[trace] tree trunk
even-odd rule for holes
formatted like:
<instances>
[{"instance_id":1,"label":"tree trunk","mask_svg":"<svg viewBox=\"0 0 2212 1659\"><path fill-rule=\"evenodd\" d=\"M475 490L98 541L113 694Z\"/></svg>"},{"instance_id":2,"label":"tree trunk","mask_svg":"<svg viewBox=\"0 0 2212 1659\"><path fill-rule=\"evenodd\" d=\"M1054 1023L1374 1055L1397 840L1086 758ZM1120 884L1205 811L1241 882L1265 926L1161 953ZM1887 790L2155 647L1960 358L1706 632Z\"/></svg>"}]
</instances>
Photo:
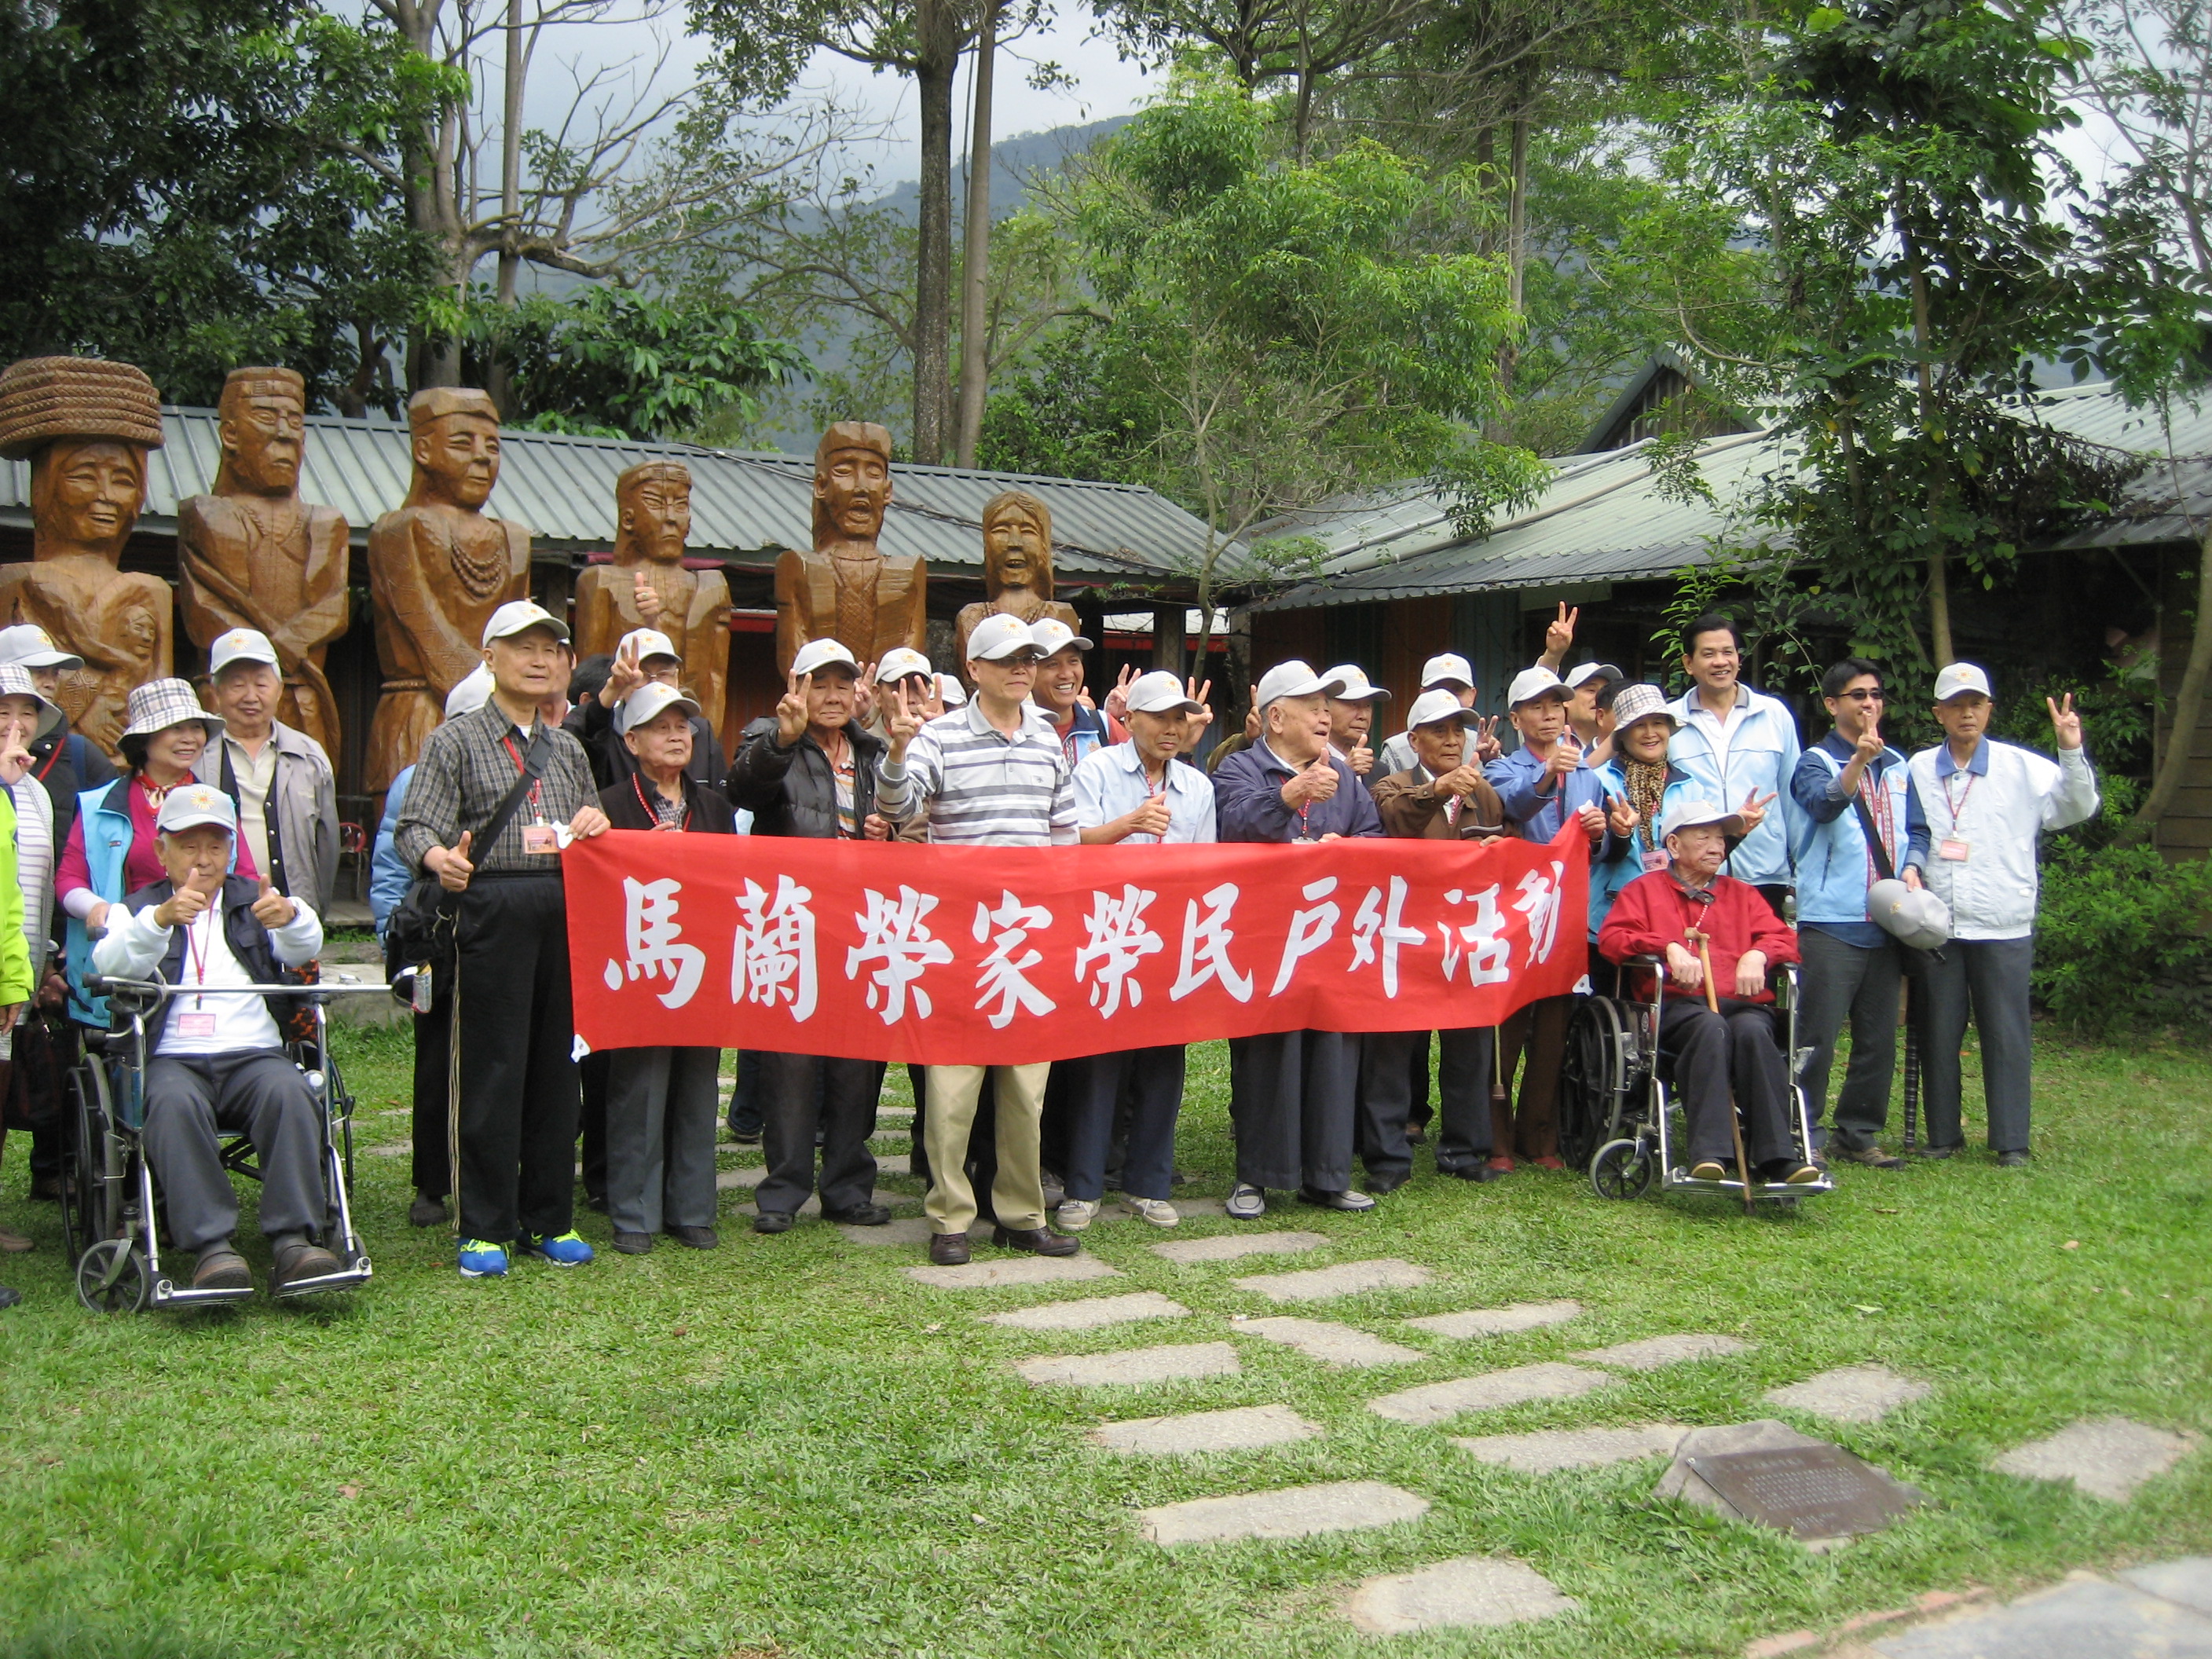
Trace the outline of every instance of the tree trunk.
<instances>
[{"instance_id":1,"label":"tree trunk","mask_svg":"<svg viewBox=\"0 0 2212 1659\"><path fill-rule=\"evenodd\" d=\"M524 0L508 0L505 30L507 37L501 137L501 240L497 264L497 304L509 309L516 303L521 259L519 252L523 118L527 67ZM488 351L484 366L485 389L504 419L514 419L511 357L495 344Z\"/></svg>"},{"instance_id":2,"label":"tree trunk","mask_svg":"<svg viewBox=\"0 0 2212 1659\"><path fill-rule=\"evenodd\" d=\"M1525 110L1515 115L1510 128L1510 171L1507 225L1508 300L1510 316L1516 324L1522 319L1526 256L1528 173L1530 122ZM1510 335L1499 348L1498 371L1502 388L1510 394L1512 388L1518 349L1518 338Z\"/></svg>"},{"instance_id":3,"label":"tree trunk","mask_svg":"<svg viewBox=\"0 0 2212 1659\"><path fill-rule=\"evenodd\" d=\"M2212 596L2212 532L2207 532L2201 544L2199 584L2191 649L2173 707L2172 729L2148 795L2135 817L2135 825L2147 833L2154 833L2164 815L2171 809L2188 773L2203 704L2208 676L2212 676L2212 607L2208 607L2208 596Z\"/></svg>"},{"instance_id":4,"label":"tree trunk","mask_svg":"<svg viewBox=\"0 0 2212 1659\"><path fill-rule=\"evenodd\" d=\"M1916 243L1907 232L1905 241L1911 274L1914 337L1919 360L1917 369L1918 409L1923 438L1931 435L1936 425L1932 385L1932 367L1928 358L1931 334L1929 297L1924 269ZM1939 668L1955 660L1948 601L1947 552L1939 535L1932 541L1928 559L1928 585L1931 644L1936 665ZM1930 480L1927 507L1931 527L1941 516L1948 490L1941 471Z\"/></svg>"},{"instance_id":5,"label":"tree trunk","mask_svg":"<svg viewBox=\"0 0 2212 1659\"><path fill-rule=\"evenodd\" d=\"M975 465L988 387L988 309L991 186L991 110L999 7L993 0L985 9L974 57L974 83L965 210L957 461L963 468Z\"/></svg>"},{"instance_id":6,"label":"tree trunk","mask_svg":"<svg viewBox=\"0 0 2212 1659\"><path fill-rule=\"evenodd\" d=\"M454 112L450 106L439 106L404 132L401 138L406 209L410 225L442 248L452 249L459 222L447 201L452 186L452 137ZM460 356L458 340L434 341L419 325L413 331L406 353L410 390L459 384ZM434 63L440 0L395 5L391 18L410 49L427 62Z\"/></svg>"},{"instance_id":7,"label":"tree trunk","mask_svg":"<svg viewBox=\"0 0 2212 1659\"><path fill-rule=\"evenodd\" d=\"M915 462L933 466L944 461L950 386L951 285L951 161L953 83L958 59L959 30L956 0L921 0L916 8L916 79L921 122L920 218L917 240L913 450Z\"/></svg>"}]
</instances>

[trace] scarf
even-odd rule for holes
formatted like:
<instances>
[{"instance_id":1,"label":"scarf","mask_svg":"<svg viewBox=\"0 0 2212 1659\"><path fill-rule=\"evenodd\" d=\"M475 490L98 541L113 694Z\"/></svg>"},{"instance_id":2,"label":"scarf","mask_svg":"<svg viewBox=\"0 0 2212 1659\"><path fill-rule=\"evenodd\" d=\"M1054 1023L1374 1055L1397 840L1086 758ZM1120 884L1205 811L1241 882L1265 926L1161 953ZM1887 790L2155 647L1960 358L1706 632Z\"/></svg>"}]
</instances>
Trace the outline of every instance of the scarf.
<instances>
[{"instance_id":1,"label":"scarf","mask_svg":"<svg viewBox=\"0 0 2212 1659\"><path fill-rule=\"evenodd\" d=\"M1644 762L1624 757L1621 763L1626 798L1639 817L1638 833L1647 848L1657 848L1660 806L1667 787L1668 764L1666 761Z\"/></svg>"}]
</instances>

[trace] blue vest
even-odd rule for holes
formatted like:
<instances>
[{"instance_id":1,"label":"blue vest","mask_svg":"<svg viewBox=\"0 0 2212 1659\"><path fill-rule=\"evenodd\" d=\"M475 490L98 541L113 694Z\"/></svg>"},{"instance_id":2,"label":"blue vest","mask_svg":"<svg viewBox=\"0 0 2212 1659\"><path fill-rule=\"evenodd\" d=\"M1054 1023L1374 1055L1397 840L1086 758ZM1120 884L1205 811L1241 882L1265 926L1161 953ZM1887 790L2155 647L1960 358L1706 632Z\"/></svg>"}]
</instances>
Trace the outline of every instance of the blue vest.
<instances>
[{"instance_id":1,"label":"blue vest","mask_svg":"<svg viewBox=\"0 0 2212 1659\"><path fill-rule=\"evenodd\" d=\"M1640 823L1632 836L1626 855L1609 861L1594 859L1589 872L1588 915L1589 940L1594 943L1619 894L1627 884L1645 872L1644 859L1647 852L1665 852L1656 823ZM1699 787L1686 771L1670 762L1660 805L1662 821L1667 806L1678 799L1696 797ZM1618 757L1599 768L1595 775L1607 796L1626 797L1626 775ZM1608 838L1607 845L1619 845Z\"/></svg>"},{"instance_id":2,"label":"blue vest","mask_svg":"<svg viewBox=\"0 0 2212 1659\"><path fill-rule=\"evenodd\" d=\"M91 890L104 900L114 904L125 899L125 866L134 839L128 792L133 786L133 776L128 773L112 782L79 794L78 809ZM91 938L81 919L69 915L65 933L65 974L70 993L69 1015L81 1024L105 1030L110 1022L106 999L91 996L83 987L91 971ZM231 870L236 872L238 836L233 836Z\"/></svg>"},{"instance_id":3,"label":"blue vest","mask_svg":"<svg viewBox=\"0 0 2212 1659\"><path fill-rule=\"evenodd\" d=\"M1797 919L1801 923L1867 923L1867 891L1879 873L1873 868L1857 811L1847 803L1843 811L1826 823L1817 823L1801 813L1797 819ZM1893 874L1902 864L1906 836L1906 805L1910 773L1902 754L1885 749L1889 762L1868 803L1878 817L1885 805L1890 817L1889 854ZM1822 745L1806 751L1821 763L1832 779L1840 777L1844 765Z\"/></svg>"}]
</instances>

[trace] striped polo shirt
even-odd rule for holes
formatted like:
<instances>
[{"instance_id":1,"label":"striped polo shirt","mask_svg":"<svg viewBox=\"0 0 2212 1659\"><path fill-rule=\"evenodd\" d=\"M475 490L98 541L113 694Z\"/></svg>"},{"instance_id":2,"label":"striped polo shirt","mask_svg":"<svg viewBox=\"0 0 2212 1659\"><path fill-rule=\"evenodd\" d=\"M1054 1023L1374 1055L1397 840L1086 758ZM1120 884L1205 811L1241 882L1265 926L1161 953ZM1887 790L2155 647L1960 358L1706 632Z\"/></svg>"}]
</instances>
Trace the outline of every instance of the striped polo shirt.
<instances>
[{"instance_id":1,"label":"striped polo shirt","mask_svg":"<svg viewBox=\"0 0 2212 1659\"><path fill-rule=\"evenodd\" d=\"M893 763L887 753L878 760L877 808L895 823L925 818L932 843L1030 847L1077 842L1080 836L1071 772L1056 732L1042 714L1025 703L1022 726L1011 738L989 725L977 700L927 722L914 738L903 763Z\"/></svg>"}]
</instances>

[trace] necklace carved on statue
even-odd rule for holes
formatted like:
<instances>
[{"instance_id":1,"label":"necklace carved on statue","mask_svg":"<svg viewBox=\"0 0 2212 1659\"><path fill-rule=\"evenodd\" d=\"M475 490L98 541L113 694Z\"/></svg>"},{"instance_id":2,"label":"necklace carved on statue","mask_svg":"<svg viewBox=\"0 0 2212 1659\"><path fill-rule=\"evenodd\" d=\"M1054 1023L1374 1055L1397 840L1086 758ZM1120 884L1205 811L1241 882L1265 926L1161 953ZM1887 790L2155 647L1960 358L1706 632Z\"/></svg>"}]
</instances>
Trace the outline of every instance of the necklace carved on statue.
<instances>
[{"instance_id":1,"label":"necklace carved on statue","mask_svg":"<svg viewBox=\"0 0 2212 1659\"><path fill-rule=\"evenodd\" d=\"M458 533L449 521L446 528L450 562L457 579L471 599L480 601L491 598L506 585L511 575L509 550L503 524L495 524L498 530L497 551L487 557L478 557L464 551Z\"/></svg>"}]
</instances>

